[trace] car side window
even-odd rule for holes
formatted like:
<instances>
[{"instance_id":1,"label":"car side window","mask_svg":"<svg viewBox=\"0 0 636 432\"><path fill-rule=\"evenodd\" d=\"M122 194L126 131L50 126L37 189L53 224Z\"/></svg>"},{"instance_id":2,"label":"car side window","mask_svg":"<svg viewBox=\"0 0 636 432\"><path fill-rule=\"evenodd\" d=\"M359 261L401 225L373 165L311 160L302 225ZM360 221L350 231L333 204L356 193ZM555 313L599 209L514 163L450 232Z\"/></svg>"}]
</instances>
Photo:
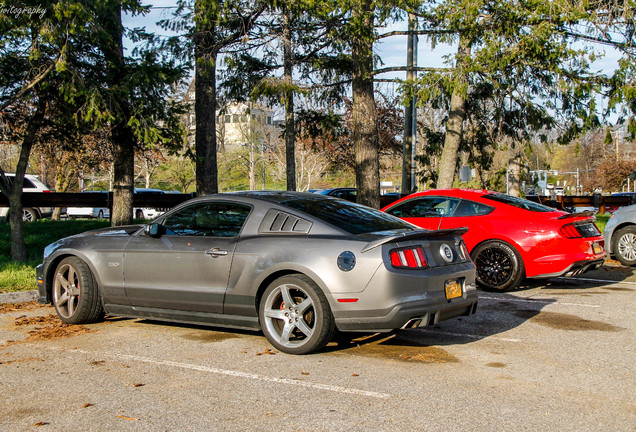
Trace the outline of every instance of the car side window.
<instances>
[{"instance_id":1,"label":"car side window","mask_svg":"<svg viewBox=\"0 0 636 432\"><path fill-rule=\"evenodd\" d=\"M341 191L335 191L332 195L332 196L352 201L355 201L356 197L356 191L347 190L343 190Z\"/></svg>"},{"instance_id":2,"label":"car side window","mask_svg":"<svg viewBox=\"0 0 636 432\"><path fill-rule=\"evenodd\" d=\"M226 202L213 202L211 203L200 203L189 206L171 215L165 219L164 224L166 235L193 236L232 237L238 236L252 208L248 205Z\"/></svg>"},{"instance_id":3,"label":"car side window","mask_svg":"<svg viewBox=\"0 0 636 432\"><path fill-rule=\"evenodd\" d=\"M401 203L392 208L387 210L388 213L401 218L451 216L455 211L461 199L444 197L419 197Z\"/></svg>"},{"instance_id":4,"label":"car side window","mask_svg":"<svg viewBox=\"0 0 636 432\"><path fill-rule=\"evenodd\" d=\"M486 205L471 201L465 200L461 200L453 216L458 217L464 217L485 215L491 213L495 208Z\"/></svg>"}]
</instances>

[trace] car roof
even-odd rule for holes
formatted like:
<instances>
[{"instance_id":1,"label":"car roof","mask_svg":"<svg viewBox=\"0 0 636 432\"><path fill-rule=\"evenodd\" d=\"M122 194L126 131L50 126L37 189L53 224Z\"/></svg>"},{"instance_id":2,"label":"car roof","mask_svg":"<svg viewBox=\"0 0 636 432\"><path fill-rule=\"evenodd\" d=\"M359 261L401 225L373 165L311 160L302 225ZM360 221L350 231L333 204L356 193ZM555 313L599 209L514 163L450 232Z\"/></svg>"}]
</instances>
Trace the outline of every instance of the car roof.
<instances>
[{"instance_id":1,"label":"car roof","mask_svg":"<svg viewBox=\"0 0 636 432\"><path fill-rule=\"evenodd\" d=\"M165 193L165 191L159 189L151 188L134 188L134 192L137 193Z\"/></svg>"},{"instance_id":2,"label":"car roof","mask_svg":"<svg viewBox=\"0 0 636 432\"><path fill-rule=\"evenodd\" d=\"M306 192L286 191L269 191L265 190L263 191L245 191L231 192L215 195L218 196L237 196L246 197L277 203L282 203L291 200L303 198L303 199L320 200L329 200L333 198L319 194Z\"/></svg>"},{"instance_id":3,"label":"car roof","mask_svg":"<svg viewBox=\"0 0 636 432\"><path fill-rule=\"evenodd\" d=\"M426 195L432 195L449 196L466 198L471 197L480 197L486 195L492 194L497 192L487 190L483 189L482 190L474 189L462 189L455 188L451 189L432 189L415 193L413 196Z\"/></svg>"}]
</instances>

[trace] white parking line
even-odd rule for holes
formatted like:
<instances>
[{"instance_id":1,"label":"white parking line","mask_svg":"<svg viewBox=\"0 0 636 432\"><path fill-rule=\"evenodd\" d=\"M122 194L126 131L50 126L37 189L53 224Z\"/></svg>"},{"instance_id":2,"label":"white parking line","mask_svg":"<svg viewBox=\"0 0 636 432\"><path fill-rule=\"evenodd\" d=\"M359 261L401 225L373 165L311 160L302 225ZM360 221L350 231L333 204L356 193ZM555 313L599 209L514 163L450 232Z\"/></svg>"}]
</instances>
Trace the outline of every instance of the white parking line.
<instances>
[{"instance_id":1,"label":"white parking line","mask_svg":"<svg viewBox=\"0 0 636 432\"><path fill-rule=\"evenodd\" d=\"M283 378L277 378L233 370L222 369L193 364L163 360L158 360L150 358L124 354L114 353L89 351L76 348L68 351L81 353L91 355L101 355L122 360L128 360L163 366L197 371L211 374L215 374L248 379L264 382L270 382L284 384L313 389L353 395L384 399L391 398L390 394L361 390L353 388L322 384ZM68 350L61 348L51 347L51 349L67 351Z\"/></svg>"},{"instance_id":2,"label":"white parking line","mask_svg":"<svg viewBox=\"0 0 636 432\"><path fill-rule=\"evenodd\" d=\"M546 305L554 304L570 306L574 306L594 308L600 308L600 306L598 305L585 304L564 302L555 302L554 300L532 299L533 300L518 298L510 298L508 297L504 299L496 297L479 296L479 300L480 299L492 300L500 302L514 302L533 303L535 304L540 303Z\"/></svg>"}]
</instances>

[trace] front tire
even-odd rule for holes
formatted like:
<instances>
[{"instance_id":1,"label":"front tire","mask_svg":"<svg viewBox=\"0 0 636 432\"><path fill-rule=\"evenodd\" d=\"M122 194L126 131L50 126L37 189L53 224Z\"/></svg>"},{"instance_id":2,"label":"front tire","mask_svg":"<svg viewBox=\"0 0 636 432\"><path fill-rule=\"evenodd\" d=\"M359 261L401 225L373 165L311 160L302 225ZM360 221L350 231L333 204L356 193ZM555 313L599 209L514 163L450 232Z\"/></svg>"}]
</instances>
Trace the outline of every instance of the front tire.
<instances>
[{"instance_id":1,"label":"front tire","mask_svg":"<svg viewBox=\"0 0 636 432\"><path fill-rule=\"evenodd\" d=\"M619 230L612 237L612 249L614 252L615 256L620 263L626 266L636 266L636 226L628 226Z\"/></svg>"},{"instance_id":2,"label":"front tire","mask_svg":"<svg viewBox=\"0 0 636 432\"><path fill-rule=\"evenodd\" d=\"M276 349L289 354L304 354L314 352L324 348L332 338L335 330L335 322L327 300L324 294L316 284L309 278L303 275L288 275L280 278L271 283L262 295L259 307L259 319L261 327L267 339Z\"/></svg>"},{"instance_id":3,"label":"front tire","mask_svg":"<svg viewBox=\"0 0 636 432\"><path fill-rule=\"evenodd\" d=\"M96 282L87 264L77 257L67 257L60 262L55 272L52 290L53 304L61 321L68 324L81 324L97 322L103 318L104 313Z\"/></svg>"},{"instance_id":4,"label":"front tire","mask_svg":"<svg viewBox=\"0 0 636 432\"><path fill-rule=\"evenodd\" d=\"M488 241L479 245L473 249L471 256L477 268L476 279L479 286L485 290L502 292L511 290L515 288L520 284L524 277L525 273L523 262L517 251L510 244L500 241Z\"/></svg>"}]
</instances>

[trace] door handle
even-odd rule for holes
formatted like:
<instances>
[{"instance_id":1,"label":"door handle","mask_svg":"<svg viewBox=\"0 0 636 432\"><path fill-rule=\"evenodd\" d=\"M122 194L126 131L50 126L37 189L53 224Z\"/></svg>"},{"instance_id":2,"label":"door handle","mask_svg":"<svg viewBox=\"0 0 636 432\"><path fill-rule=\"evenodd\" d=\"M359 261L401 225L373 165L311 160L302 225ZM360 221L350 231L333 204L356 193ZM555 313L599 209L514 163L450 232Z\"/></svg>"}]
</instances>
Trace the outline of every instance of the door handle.
<instances>
[{"instance_id":1,"label":"door handle","mask_svg":"<svg viewBox=\"0 0 636 432\"><path fill-rule=\"evenodd\" d=\"M219 256L224 256L228 254L228 251L226 250L222 250L218 248L214 248L207 250L205 253L210 256L214 258L218 257Z\"/></svg>"}]
</instances>

